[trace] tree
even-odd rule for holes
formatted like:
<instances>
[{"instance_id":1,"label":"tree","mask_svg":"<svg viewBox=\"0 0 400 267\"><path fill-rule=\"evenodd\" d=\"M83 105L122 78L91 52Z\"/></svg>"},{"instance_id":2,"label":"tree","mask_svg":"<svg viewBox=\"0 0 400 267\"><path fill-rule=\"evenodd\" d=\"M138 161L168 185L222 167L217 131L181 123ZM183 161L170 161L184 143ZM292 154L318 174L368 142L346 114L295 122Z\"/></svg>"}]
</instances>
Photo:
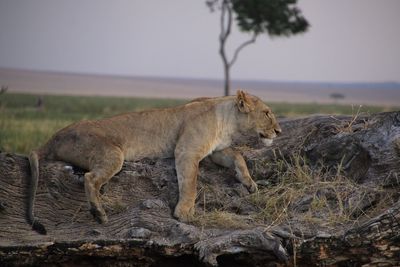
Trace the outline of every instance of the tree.
<instances>
[{"instance_id":1,"label":"tree","mask_svg":"<svg viewBox=\"0 0 400 267\"><path fill-rule=\"evenodd\" d=\"M304 32L308 29L309 25L308 21L302 16L301 12L296 6L297 0L207 0L206 3L212 12L216 10L220 10L220 20L219 53L222 59L223 64L225 81L224 90L225 95L229 95L230 87L230 69L237 60L239 53L247 46L255 42L258 36L263 33L267 33L270 37L279 36L289 36ZM240 30L244 32L251 33L251 38L237 47L230 59L226 51L226 45L232 29L233 19L233 13L236 14L236 23Z\"/></svg>"},{"instance_id":2,"label":"tree","mask_svg":"<svg viewBox=\"0 0 400 267\"><path fill-rule=\"evenodd\" d=\"M340 93L333 93L329 95L331 96L330 97L336 101L337 101L341 100L345 98L345 95Z\"/></svg>"},{"instance_id":3,"label":"tree","mask_svg":"<svg viewBox=\"0 0 400 267\"><path fill-rule=\"evenodd\" d=\"M1 94L5 94L7 92L8 88L8 86L1 86L0 92L0 96Z\"/></svg>"}]
</instances>

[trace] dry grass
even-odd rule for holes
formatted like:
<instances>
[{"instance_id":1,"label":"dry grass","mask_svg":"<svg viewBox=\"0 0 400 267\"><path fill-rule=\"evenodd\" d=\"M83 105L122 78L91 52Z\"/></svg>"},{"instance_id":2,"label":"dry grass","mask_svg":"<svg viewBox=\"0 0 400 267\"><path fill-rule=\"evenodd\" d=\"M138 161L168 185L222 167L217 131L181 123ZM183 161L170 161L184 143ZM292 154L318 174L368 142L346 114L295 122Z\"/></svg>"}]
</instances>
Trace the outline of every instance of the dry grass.
<instances>
[{"instance_id":1,"label":"dry grass","mask_svg":"<svg viewBox=\"0 0 400 267\"><path fill-rule=\"evenodd\" d=\"M329 170L323 166L318 166L311 168L307 163L306 159L297 153L288 160L284 159L278 159L273 163L276 170L278 179L276 184L262 189L256 194L249 196L249 200L261 210L256 216L256 220L268 225L273 225L282 223L289 220L295 220L298 222L306 224L312 224L316 223L322 226L330 228L350 223L353 224L361 217L370 215L376 210L389 205L392 201L391 195L381 187L373 188L356 183L343 175L341 163L335 170Z\"/></svg>"},{"instance_id":2,"label":"dry grass","mask_svg":"<svg viewBox=\"0 0 400 267\"><path fill-rule=\"evenodd\" d=\"M274 170L276 179L266 186L260 188L257 193L243 197L241 201L249 203L256 207L257 212L250 213L250 215L239 215L229 210L227 203L222 203L221 207L207 212L207 207L203 207L203 211L196 217L195 224L204 227L231 228L240 229L248 228L257 225L263 225L269 227L282 224L299 226L304 229L314 229L333 230L340 226L351 226L358 223L360 219L372 217L393 204L396 192L390 193L386 188L380 187L371 188L365 185L358 184L343 175L341 164L330 170L323 166L310 166L305 158L298 153L286 159L281 155L277 155L275 161L265 162L263 167ZM204 194L213 194L217 202L219 195L214 190L202 190L198 197L204 198L202 202L206 203Z\"/></svg>"},{"instance_id":3,"label":"dry grass","mask_svg":"<svg viewBox=\"0 0 400 267\"><path fill-rule=\"evenodd\" d=\"M227 201L229 198L223 191L217 187L205 184L201 186L197 193L197 198L202 204L202 210L196 214L194 219L192 223L202 228L219 228L240 229L244 229L249 228L251 224L249 224L250 217L242 216L235 213L230 212L225 208L229 205ZM217 208L212 204L217 202L219 204ZM209 203L208 199L211 199L213 203Z\"/></svg>"},{"instance_id":4,"label":"dry grass","mask_svg":"<svg viewBox=\"0 0 400 267\"><path fill-rule=\"evenodd\" d=\"M356 111L353 105L352 107L352 111L350 120L342 122L343 121L339 120L333 116L331 116L331 118L338 121L340 125L340 126L336 127L337 132L340 133L352 133L359 130L364 129L368 127L368 122L364 120L360 121L363 123L359 123L359 118L364 115L368 115L368 111L367 113L361 111L362 109L362 105L360 105Z\"/></svg>"},{"instance_id":5,"label":"dry grass","mask_svg":"<svg viewBox=\"0 0 400 267\"><path fill-rule=\"evenodd\" d=\"M199 226L203 228L214 228L241 229L245 229L251 227L251 217L246 218L240 215L220 209L219 210L215 210L201 213L194 218L193 224Z\"/></svg>"}]
</instances>

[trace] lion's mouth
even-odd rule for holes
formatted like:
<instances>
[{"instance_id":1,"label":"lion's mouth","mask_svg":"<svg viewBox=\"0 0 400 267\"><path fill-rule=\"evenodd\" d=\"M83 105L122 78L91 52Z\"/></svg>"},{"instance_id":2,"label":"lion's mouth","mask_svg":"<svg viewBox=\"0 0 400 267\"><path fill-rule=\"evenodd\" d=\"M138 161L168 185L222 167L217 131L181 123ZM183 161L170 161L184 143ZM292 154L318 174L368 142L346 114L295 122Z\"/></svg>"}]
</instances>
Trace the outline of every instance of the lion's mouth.
<instances>
[{"instance_id":1,"label":"lion's mouth","mask_svg":"<svg viewBox=\"0 0 400 267\"><path fill-rule=\"evenodd\" d=\"M273 142L273 139L267 138L262 138L261 140L265 146L271 146Z\"/></svg>"},{"instance_id":2,"label":"lion's mouth","mask_svg":"<svg viewBox=\"0 0 400 267\"><path fill-rule=\"evenodd\" d=\"M268 136L262 133L259 133L259 137L265 146L269 146L272 145L273 141L273 139L268 137Z\"/></svg>"},{"instance_id":3,"label":"lion's mouth","mask_svg":"<svg viewBox=\"0 0 400 267\"><path fill-rule=\"evenodd\" d=\"M266 139L267 137L265 134L261 133L259 133L259 137L262 139Z\"/></svg>"}]
</instances>

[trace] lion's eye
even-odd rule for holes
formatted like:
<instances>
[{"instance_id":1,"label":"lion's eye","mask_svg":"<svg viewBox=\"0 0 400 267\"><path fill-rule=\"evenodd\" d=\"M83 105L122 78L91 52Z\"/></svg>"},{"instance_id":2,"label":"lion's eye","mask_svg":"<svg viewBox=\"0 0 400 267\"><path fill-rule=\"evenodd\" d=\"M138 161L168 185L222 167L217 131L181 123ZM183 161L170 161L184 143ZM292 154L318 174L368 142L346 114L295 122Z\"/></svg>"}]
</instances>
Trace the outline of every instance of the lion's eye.
<instances>
[{"instance_id":1,"label":"lion's eye","mask_svg":"<svg viewBox=\"0 0 400 267\"><path fill-rule=\"evenodd\" d=\"M270 111L265 111L265 113L264 111L265 115L268 119L272 119L272 116Z\"/></svg>"}]
</instances>

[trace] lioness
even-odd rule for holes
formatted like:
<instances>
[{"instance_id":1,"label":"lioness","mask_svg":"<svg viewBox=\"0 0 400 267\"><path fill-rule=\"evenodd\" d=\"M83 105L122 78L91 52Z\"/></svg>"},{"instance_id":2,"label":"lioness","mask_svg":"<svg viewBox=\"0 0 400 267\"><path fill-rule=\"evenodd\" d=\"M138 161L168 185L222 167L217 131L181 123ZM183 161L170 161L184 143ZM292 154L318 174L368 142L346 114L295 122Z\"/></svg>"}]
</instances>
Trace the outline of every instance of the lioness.
<instances>
[{"instance_id":1,"label":"lioness","mask_svg":"<svg viewBox=\"0 0 400 267\"><path fill-rule=\"evenodd\" d=\"M257 191L257 185L252 179L242 156L230 147L232 139L236 134L252 131L256 133L266 145L270 145L281 129L270 108L258 98L239 90L236 96L197 99L187 104L173 108L159 109L124 114L101 120L83 121L75 123L60 130L41 148L31 153L29 157L32 175L27 216L32 228L42 234L46 233L44 226L34 218L33 209L39 174L39 160L58 160L70 163L88 171L84 176L85 191L91 208L90 212L99 223L107 223L107 216L99 201L99 189L112 177L121 170L124 160L131 161L147 157L156 158L175 157L175 161L179 191L179 199L173 215L181 221L190 221L194 213L194 207L196 195L196 184L199 162L209 154L214 162L225 167L234 167L237 173L237 179L247 187L250 192Z\"/></svg>"}]
</instances>

